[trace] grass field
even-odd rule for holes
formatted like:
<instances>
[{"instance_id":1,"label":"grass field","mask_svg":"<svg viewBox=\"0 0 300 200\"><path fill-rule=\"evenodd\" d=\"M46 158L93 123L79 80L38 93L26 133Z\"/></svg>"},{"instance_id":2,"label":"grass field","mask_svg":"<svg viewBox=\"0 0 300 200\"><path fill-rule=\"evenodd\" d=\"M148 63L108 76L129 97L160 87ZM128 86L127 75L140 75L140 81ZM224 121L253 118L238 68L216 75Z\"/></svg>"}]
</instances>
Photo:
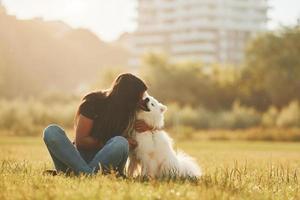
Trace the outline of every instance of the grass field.
<instances>
[{"instance_id":1,"label":"grass field","mask_svg":"<svg viewBox=\"0 0 300 200\"><path fill-rule=\"evenodd\" d=\"M238 199L300 199L300 188L299 184L300 174L300 143L284 142L257 142L235 141L205 141L197 139L191 141L185 140L177 141L177 147L196 157L204 172L203 176L199 182L193 183L180 181L174 182L164 182L152 181L144 182L118 179L112 176L76 177L55 176L55 177L42 175L43 170L53 167L47 151L42 142L41 138L19 137L7 137L1 136L0 141L0 200L11 199L135 199L139 200L144 199Z\"/></svg>"}]
</instances>

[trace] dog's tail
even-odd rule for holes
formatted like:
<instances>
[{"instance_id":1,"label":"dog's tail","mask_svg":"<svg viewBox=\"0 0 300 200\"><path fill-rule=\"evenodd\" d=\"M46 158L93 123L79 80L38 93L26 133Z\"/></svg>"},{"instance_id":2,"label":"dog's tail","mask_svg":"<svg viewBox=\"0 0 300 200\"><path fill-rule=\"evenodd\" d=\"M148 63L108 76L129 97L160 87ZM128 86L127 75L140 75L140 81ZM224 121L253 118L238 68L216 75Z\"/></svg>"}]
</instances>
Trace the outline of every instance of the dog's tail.
<instances>
[{"instance_id":1,"label":"dog's tail","mask_svg":"<svg viewBox=\"0 0 300 200\"><path fill-rule=\"evenodd\" d=\"M179 151L178 153L177 151L177 156L179 167L179 172L180 176L189 177L194 177L199 178L202 174L201 168L199 166L196 162L195 159L184 153Z\"/></svg>"}]
</instances>

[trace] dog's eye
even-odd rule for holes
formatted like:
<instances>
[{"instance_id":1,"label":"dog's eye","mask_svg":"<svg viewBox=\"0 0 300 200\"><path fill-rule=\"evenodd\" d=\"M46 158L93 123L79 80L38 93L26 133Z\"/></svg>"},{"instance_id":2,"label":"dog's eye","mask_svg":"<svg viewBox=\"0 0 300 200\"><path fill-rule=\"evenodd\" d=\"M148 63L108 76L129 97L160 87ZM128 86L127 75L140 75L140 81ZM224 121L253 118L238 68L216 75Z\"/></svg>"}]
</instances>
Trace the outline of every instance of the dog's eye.
<instances>
[{"instance_id":1,"label":"dog's eye","mask_svg":"<svg viewBox=\"0 0 300 200\"><path fill-rule=\"evenodd\" d=\"M154 104L152 103L151 104L154 108Z\"/></svg>"}]
</instances>

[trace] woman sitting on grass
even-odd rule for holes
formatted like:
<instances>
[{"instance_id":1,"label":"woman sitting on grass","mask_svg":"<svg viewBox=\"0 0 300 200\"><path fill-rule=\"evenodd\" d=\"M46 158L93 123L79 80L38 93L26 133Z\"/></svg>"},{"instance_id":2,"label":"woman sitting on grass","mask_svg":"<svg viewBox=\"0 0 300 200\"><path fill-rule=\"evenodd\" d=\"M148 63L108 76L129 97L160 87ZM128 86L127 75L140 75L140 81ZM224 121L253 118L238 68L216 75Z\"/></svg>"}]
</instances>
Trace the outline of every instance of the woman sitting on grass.
<instances>
[{"instance_id":1,"label":"woman sitting on grass","mask_svg":"<svg viewBox=\"0 0 300 200\"><path fill-rule=\"evenodd\" d=\"M78 109L75 119L75 124L76 136L73 144L68 138L64 130L59 125L49 125L44 131L43 138L54 163L56 170L47 170L46 173L56 174L58 172L67 173L71 172L77 174L92 174L98 172L101 167L103 174L109 173L112 170L123 177L124 173L124 167L128 157L129 148L135 148L137 144L134 140L125 138L134 128L139 132L143 132L151 128L141 121L135 121L135 114L138 109L144 93L148 89L143 81L131 74L121 74L114 82L111 89L103 91L93 92L85 96Z\"/></svg>"}]
</instances>

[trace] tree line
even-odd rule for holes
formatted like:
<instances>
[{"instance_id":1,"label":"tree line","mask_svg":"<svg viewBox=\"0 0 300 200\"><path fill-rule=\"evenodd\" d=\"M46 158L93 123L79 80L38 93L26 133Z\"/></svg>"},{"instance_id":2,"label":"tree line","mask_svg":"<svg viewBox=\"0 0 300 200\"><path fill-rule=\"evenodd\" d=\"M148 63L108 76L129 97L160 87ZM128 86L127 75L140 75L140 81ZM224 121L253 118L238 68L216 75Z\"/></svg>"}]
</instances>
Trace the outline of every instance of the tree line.
<instances>
[{"instance_id":1,"label":"tree line","mask_svg":"<svg viewBox=\"0 0 300 200\"><path fill-rule=\"evenodd\" d=\"M245 54L245 60L241 67L214 65L208 67L200 63L171 63L167 57L153 54L148 55L145 59L145 63L142 74L150 85L150 91L164 102L176 102L182 105L202 106L207 109L212 110L222 110L231 108L234 102L238 102L242 105L254 108L259 111L266 111L271 105L279 109L287 105L291 102L300 100L300 27L294 27L292 28L284 28L275 32L270 32L260 35L249 44Z\"/></svg>"}]
</instances>

